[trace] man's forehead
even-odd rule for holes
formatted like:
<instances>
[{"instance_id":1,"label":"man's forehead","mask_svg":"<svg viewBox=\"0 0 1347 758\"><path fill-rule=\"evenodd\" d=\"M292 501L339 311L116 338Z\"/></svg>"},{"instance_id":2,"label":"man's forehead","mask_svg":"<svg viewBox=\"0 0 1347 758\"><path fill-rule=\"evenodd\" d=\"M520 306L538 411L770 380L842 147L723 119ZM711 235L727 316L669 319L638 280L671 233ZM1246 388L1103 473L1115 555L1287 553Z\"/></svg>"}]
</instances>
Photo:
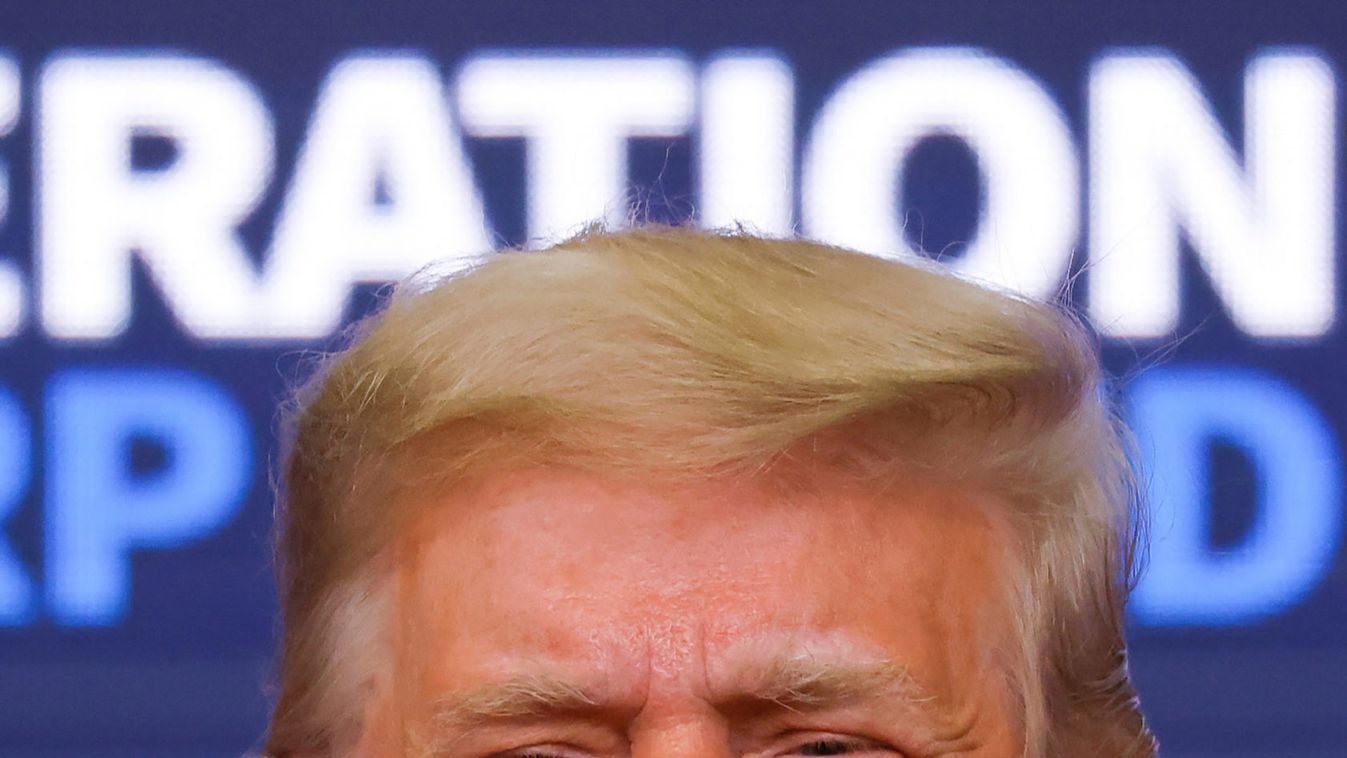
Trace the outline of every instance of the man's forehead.
<instances>
[{"instance_id":1,"label":"man's forehead","mask_svg":"<svg viewBox=\"0 0 1347 758\"><path fill-rule=\"evenodd\" d=\"M423 544L433 540L474 541L476 550L509 549L540 532L556 535L557 543L550 556L582 555L592 547L627 547L615 555L649 546L632 540L651 539L661 544L683 546L696 539L712 547L746 529L772 533L777 540L812 539L825 532L853 537L871 533L877 527L920 531L935 539L935 531L975 533L995 527L1009 517L1008 505L981 489L949 481L910 477L882 488L846 483L796 492L785 491L765 481L750 479L669 480L653 477L649 480L617 479L565 468L531 468L496 473L449 489L420 492L398 507L416 514L403 535Z\"/></svg>"},{"instance_id":2,"label":"man's forehead","mask_svg":"<svg viewBox=\"0 0 1347 758\"><path fill-rule=\"evenodd\" d=\"M659 596L672 605L707 602L707 591L744 592L767 590L782 583L865 582L870 590L899 589L930 590L960 573L971 579L1000 574L1013 538L1005 506L982 493L939 483L919 482L888 492L828 491L790 499L751 484L696 483L691 485L611 481L578 472L542 470L512 473L469 489L433 494L414 508L424 514L402 533L399 570L433 580L426 589L438 592L448 580L511 582L522 600L543 592L561 593L574 602L595 594L618 599L622 591Z\"/></svg>"},{"instance_id":3,"label":"man's forehead","mask_svg":"<svg viewBox=\"0 0 1347 758\"><path fill-rule=\"evenodd\" d=\"M756 494L709 488L679 493L581 480L568 476L537 475L446 497L435 517L424 522L413 558L400 565L400 616L406 640L457 662L490 660L498 654L561 660L589 670L621 669L627 676L643 667L724 677L736 666L751 669L750 661L779 661L794 655L832 655L845 646L851 659L877 659L873 645L881 656L947 644L972 646L971 615L988 602L991 578L1001 573L976 509L950 502L868 503L844 499L815 506L752 501Z\"/></svg>"},{"instance_id":4,"label":"man's forehead","mask_svg":"<svg viewBox=\"0 0 1347 758\"><path fill-rule=\"evenodd\" d=\"M989 543L986 512L964 497L928 485L906 491L896 503L887 496L845 493L815 495L806 501L783 502L768 491L707 485L684 488L605 482L568 473L529 472L524 476L447 494L420 507L428 514L405 537L408 545L398 567L411 595L456 596L458 602L494 612L525 615L561 609L575 616L641 623L645 638L687 636L689 621L701 624L698 635L740 634L738 626L766 613L782 625L820 625L820 616L862 609L865 602L903 601L905 613L936 603L948 582L1004 573L995 565L989 573L967 564L994 562L998 546ZM964 594L977 594L981 586L965 586Z\"/></svg>"}]
</instances>

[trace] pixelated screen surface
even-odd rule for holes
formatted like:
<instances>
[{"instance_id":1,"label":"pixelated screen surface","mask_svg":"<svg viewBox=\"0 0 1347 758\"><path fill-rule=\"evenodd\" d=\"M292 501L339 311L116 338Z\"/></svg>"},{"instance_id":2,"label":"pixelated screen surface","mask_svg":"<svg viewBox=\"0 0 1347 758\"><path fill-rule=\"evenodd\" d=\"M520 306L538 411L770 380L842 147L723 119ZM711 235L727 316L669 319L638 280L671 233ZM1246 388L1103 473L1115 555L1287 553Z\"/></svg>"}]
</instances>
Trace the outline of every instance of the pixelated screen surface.
<instances>
[{"instance_id":1,"label":"pixelated screen surface","mask_svg":"<svg viewBox=\"0 0 1347 758\"><path fill-rule=\"evenodd\" d=\"M256 749L265 726L275 624L268 538L275 410L306 352L323 346L374 302L378 288L430 262L456 268L501 245L540 245L595 219L645 218L803 234L881 255L933 255L962 272L1042 298L1066 289L1098 333L1144 451L1155 520L1150 565L1131 612L1134 672L1167 756L1332 756L1347 743L1347 558L1343 555L1342 437L1347 428L1347 346L1342 335L1341 71L1347 66L1347 14L1334 3L983 2L703 3L204 4L137 1L0 7L0 712L0 757L236 756Z\"/></svg>"}]
</instances>

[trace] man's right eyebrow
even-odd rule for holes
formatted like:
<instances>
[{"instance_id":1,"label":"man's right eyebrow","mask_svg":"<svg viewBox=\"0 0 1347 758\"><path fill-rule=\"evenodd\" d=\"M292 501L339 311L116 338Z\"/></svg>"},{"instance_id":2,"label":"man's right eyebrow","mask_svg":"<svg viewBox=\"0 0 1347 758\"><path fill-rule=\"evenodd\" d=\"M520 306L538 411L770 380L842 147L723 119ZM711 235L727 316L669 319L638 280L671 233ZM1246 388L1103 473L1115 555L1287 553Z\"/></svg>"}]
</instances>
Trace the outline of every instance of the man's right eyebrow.
<instances>
[{"instance_id":1,"label":"man's right eyebrow","mask_svg":"<svg viewBox=\"0 0 1347 758\"><path fill-rule=\"evenodd\" d=\"M411 743L420 747L416 755L426 758L451 754L457 741L473 730L494 723L533 718L553 718L586 714L596 715L611 709L597 697L565 678L548 674L523 674L442 697L434 703L430 730L426 733L418 732L411 737Z\"/></svg>"},{"instance_id":2,"label":"man's right eyebrow","mask_svg":"<svg viewBox=\"0 0 1347 758\"><path fill-rule=\"evenodd\" d=\"M438 727L467 728L492 720L513 719L595 710L603 707L600 700L577 685L563 678L549 675L534 674L518 676L478 687L461 694L441 699L436 705L434 721Z\"/></svg>"}]
</instances>

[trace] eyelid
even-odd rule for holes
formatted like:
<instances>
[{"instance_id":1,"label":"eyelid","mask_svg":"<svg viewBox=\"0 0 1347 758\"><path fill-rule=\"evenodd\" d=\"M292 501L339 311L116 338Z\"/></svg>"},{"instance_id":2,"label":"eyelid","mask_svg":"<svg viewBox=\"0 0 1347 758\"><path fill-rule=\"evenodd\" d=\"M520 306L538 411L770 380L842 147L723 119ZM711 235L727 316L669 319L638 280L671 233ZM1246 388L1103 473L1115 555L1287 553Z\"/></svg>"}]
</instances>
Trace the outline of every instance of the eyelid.
<instances>
[{"instance_id":1,"label":"eyelid","mask_svg":"<svg viewBox=\"0 0 1347 758\"><path fill-rule=\"evenodd\" d=\"M772 755L793 755L802 754L805 749L811 745L821 743L837 743L848 748L847 752L841 755L848 755L875 752L884 752L900 758L906 758L907 754L882 740L850 734L831 732L796 732L782 739L784 752L773 751Z\"/></svg>"},{"instance_id":2,"label":"eyelid","mask_svg":"<svg viewBox=\"0 0 1347 758\"><path fill-rule=\"evenodd\" d=\"M488 758L586 758L589 754L564 745L554 744L544 744L540 745L518 748L491 754Z\"/></svg>"},{"instance_id":3,"label":"eyelid","mask_svg":"<svg viewBox=\"0 0 1347 758\"><path fill-rule=\"evenodd\" d=\"M811 745L822 743L836 743L847 747L846 755L873 752L888 752L899 758L905 758L905 753L881 741L865 737L832 733L810 733L791 737L786 743L785 752L772 751L772 755L793 755L800 754ZM494 753L486 758L585 758L588 754L574 749L568 746L544 744Z\"/></svg>"}]
</instances>

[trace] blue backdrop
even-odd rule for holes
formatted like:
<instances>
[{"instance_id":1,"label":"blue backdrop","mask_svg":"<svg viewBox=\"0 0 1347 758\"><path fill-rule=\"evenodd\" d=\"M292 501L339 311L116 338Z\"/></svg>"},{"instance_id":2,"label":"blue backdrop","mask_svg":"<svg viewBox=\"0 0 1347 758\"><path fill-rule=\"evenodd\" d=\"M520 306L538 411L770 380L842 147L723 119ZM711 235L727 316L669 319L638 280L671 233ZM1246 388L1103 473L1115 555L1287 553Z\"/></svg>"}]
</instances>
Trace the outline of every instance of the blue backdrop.
<instances>
[{"instance_id":1,"label":"blue backdrop","mask_svg":"<svg viewBox=\"0 0 1347 758\"><path fill-rule=\"evenodd\" d=\"M538 244L595 217L744 223L768 233L801 232L883 255L931 253L967 274L1040 297L1067 292L1098 331L1144 453L1155 516L1150 569L1133 609L1133 662L1145 704L1169 756L1331 756L1347 745L1347 561L1344 557L1341 440L1347 419L1342 260L1340 71L1347 66L1347 15L1336 2L1071 2L622 3L180 3L140 1L0 6L0 748L0 756L235 756L255 748L265 723L275 621L268 544L274 410L305 355L370 306L378 287L433 260L450 269L499 244Z\"/></svg>"}]
</instances>

